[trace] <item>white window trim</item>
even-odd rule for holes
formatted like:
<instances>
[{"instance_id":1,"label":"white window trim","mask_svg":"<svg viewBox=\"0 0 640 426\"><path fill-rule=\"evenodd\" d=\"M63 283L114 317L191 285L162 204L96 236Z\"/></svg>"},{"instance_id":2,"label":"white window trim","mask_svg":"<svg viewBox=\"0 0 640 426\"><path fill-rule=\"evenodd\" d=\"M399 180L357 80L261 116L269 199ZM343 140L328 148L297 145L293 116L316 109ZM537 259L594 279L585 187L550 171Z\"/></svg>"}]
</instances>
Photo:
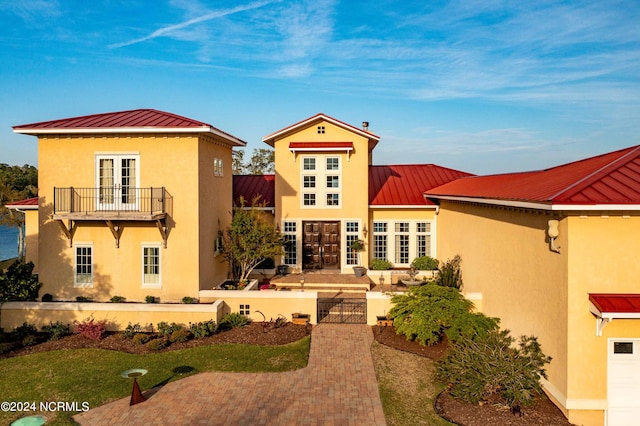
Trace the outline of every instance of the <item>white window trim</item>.
<instances>
[{"instance_id":1,"label":"white window trim","mask_svg":"<svg viewBox=\"0 0 640 426\"><path fill-rule=\"evenodd\" d=\"M299 185L301 197L299 201L301 209L338 209L342 208L343 194L342 189L343 183L342 162L342 156L334 154L322 154L320 155L300 155L300 178ZM327 158L338 158L338 170L327 170ZM304 188L304 176L315 176L315 188ZM332 188L327 188L327 176L338 176L338 187ZM315 161L315 170L304 170L304 160L312 157ZM338 194L338 204L334 205L327 205L327 194ZM306 205L304 202L304 194L315 194L315 205Z\"/></svg>"},{"instance_id":2,"label":"white window trim","mask_svg":"<svg viewBox=\"0 0 640 426\"><path fill-rule=\"evenodd\" d=\"M220 177L224 175L223 159L219 158L215 157L217 158L214 158L214 165L213 170L214 168L214 176L220 176Z\"/></svg>"},{"instance_id":3,"label":"white window trim","mask_svg":"<svg viewBox=\"0 0 640 426\"><path fill-rule=\"evenodd\" d=\"M297 266L301 261L301 245L302 247L301 240L301 222L296 220L283 220L281 225L282 229L282 235L289 235L295 237L296 245L296 263L284 263L285 257L284 255L282 256L283 264L290 266ZM286 231L285 223L291 223L295 224L295 231Z\"/></svg>"},{"instance_id":4,"label":"white window trim","mask_svg":"<svg viewBox=\"0 0 640 426\"><path fill-rule=\"evenodd\" d=\"M74 277L74 288L94 288L95 272L95 263L94 261L95 255L93 247L93 243L88 242L86 243L74 243L73 248L73 263L74 267L73 271ZM77 271L78 264L77 263L77 248L91 248L91 283L86 283L78 282L77 279L78 276Z\"/></svg>"},{"instance_id":5,"label":"white window trim","mask_svg":"<svg viewBox=\"0 0 640 426\"><path fill-rule=\"evenodd\" d=\"M372 233L371 242L372 246L371 259L376 259L375 254L376 254L375 237L378 236L386 236L385 253L384 259L390 261L393 259L389 259L390 250L389 233L390 235L389 228L389 222L384 220L373 220L372 223ZM375 230L375 223L384 223L386 226L386 231L382 232Z\"/></svg>"},{"instance_id":6,"label":"white window trim","mask_svg":"<svg viewBox=\"0 0 640 426\"><path fill-rule=\"evenodd\" d=\"M162 288L162 244L153 242L154 243L141 243L141 270L141 288ZM159 269L158 278L158 283L146 283L144 278L145 274L145 256L144 252L145 248L158 248L158 265Z\"/></svg>"},{"instance_id":7,"label":"white window trim","mask_svg":"<svg viewBox=\"0 0 640 426\"><path fill-rule=\"evenodd\" d=\"M423 220L425 219L413 220L372 220L372 235L373 233L373 222L387 223L387 259L393 263L394 267L409 267L411 263L417 256L417 223L429 223L431 231L426 233L421 233L421 235L431 235L430 248L430 256L436 259L436 242L437 238L436 233L436 223L435 219ZM396 263L396 234L395 227L397 223L409 223L409 263ZM375 253L375 247L372 247L371 258ZM385 233L377 233L377 235L382 235ZM400 233L403 235L407 235L407 233ZM371 243L374 243L374 238Z\"/></svg>"},{"instance_id":8,"label":"white window trim","mask_svg":"<svg viewBox=\"0 0 640 426\"><path fill-rule=\"evenodd\" d=\"M343 219L341 225L341 234L344 238L341 237L342 242L340 243L343 245L342 250L344 254L341 260L342 264L347 267L360 266L363 264L362 257L362 251L356 254L356 264L348 264L348 256L349 248L347 242L348 239L347 236L350 235L356 236L356 239L364 239L362 235L362 223L360 219ZM347 231L347 223L351 223L349 222L357 223L358 228L358 232Z\"/></svg>"}]
</instances>

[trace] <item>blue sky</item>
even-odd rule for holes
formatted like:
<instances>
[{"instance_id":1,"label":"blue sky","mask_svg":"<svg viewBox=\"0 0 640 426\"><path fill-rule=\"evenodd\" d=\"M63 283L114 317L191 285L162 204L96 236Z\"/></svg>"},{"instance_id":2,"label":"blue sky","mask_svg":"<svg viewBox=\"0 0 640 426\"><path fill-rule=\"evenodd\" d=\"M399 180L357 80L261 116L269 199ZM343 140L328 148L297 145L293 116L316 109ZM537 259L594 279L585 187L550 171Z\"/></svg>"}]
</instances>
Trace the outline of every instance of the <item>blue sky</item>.
<instances>
[{"instance_id":1,"label":"blue sky","mask_svg":"<svg viewBox=\"0 0 640 426\"><path fill-rule=\"evenodd\" d=\"M191 0L87 1L0 0L0 163L37 164L36 137L12 134L12 125L90 114L140 108L154 108L205 121L249 142L247 150L264 146L261 137L320 112L357 126L366 121L381 140L373 155L375 164L432 163L480 174L539 169L640 143L640 1L331 1L195 1Z\"/></svg>"}]
</instances>

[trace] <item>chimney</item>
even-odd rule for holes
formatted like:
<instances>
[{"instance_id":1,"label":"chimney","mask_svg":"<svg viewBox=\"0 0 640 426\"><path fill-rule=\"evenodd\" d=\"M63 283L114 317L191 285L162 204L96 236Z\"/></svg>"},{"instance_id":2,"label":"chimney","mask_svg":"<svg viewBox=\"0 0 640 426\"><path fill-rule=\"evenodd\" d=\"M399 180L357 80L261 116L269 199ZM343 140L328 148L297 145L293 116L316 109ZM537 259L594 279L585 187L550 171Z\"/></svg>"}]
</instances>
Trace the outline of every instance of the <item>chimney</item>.
<instances>
[{"instance_id":1,"label":"chimney","mask_svg":"<svg viewBox=\"0 0 640 426\"><path fill-rule=\"evenodd\" d=\"M369 122L367 121L363 121L362 124L363 130L368 132Z\"/></svg>"}]
</instances>

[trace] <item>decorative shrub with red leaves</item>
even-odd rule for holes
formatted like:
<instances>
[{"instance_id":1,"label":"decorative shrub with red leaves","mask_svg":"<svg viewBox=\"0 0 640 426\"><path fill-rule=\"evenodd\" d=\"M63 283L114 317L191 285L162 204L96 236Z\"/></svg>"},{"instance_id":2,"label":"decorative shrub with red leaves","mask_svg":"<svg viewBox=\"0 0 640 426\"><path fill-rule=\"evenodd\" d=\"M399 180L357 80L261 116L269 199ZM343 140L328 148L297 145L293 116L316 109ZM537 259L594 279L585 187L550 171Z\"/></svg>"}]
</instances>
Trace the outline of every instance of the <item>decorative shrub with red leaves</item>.
<instances>
[{"instance_id":1,"label":"decorative shrub with red leaves","mask_svg":"<svg viewBox=\"0 0 640 426\"><path fill-rule=\"evenodd\" d=\"M74 333L85 337L94 340L100 340L104 335L106 331L106 320L96 321L93 317L89 317L81 322L74 321Z\"/></svg>"}]
</instances>

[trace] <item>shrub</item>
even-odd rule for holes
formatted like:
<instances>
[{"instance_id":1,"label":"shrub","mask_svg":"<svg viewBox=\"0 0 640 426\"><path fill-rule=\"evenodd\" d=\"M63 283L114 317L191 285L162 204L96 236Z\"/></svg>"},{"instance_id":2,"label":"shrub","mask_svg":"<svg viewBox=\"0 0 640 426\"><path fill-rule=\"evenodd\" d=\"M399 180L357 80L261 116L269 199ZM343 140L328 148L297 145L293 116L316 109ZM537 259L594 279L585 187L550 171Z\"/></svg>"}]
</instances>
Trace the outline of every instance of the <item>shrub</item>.
<instances>
[{"instance_id":1,"label":"shrub","mask_svg":"<svg viewBox=\"0 0 640 426\"><path fill-rule=\"evenodd\" d=\"M102 320L97 322L93 317L89 317L81 322L75 321L74 324L74 332L84 337L94 340L100 340L104 335L106 331L106 321Z\"/></svg>"},{"instance_id":2,"label":"shrub","mask_svg":"<svg viewBox=\"0 0 640 426\"><path fill-rule=\"evenodd\" d=\"M452 287L457 289L461 289L463 285L461 269L460 265L461 263L461 257L457 254L453 259L447 260L439 269L438 275L436 279L436 284L446 287Z\"/></svg>"},{"instance_id":3,"label":"shrub","mask_svg":"<svg viewBox=\"0 0 640 426\"><path fill-rule=\"evenodd\" d=\"M53 300L53 296L51 294L47 293L46 293L41 297L42 302L52 302Z\"/></svg>"},{"instance_id":4,"label":"shrub","mask_svg":"<svg viewBox=\"0 0 640 426\"><path fill-rule=\"evenodd\" d=\"M439 286L433 283L428 283L422 286L410 288L407 293L394 296L392 300L393 306L388 315L393 320L397 333L405 335L408 340L415 340L424 345L432 345L438 343L445 334L452 343L459 340L461 336L474 336L484 334L491 330L497 329L499 321L497 318L490 318L480 313L472 313L473 303L467 299L455 288Z\"/></svg>"},{"instance_id":5,"label":"shrub","mask_svg":"<svg viewBox=\"0 0 640 426\"><path fill-rule=\"evenodd\" d=\"M23 341L26 337L30 336L34 336L37 334L37 330L35 326L24 322L23 324L17 327L12 331L11 335L11 339L19 342Z\"/></svg>"},{"instance_id":6,"label":"shrub","mask_svg":"<svg viewBox=\"0 0 640 426\"><path fill-rule=\"evenodd\" d=\"M482 401L501 402L510 406L513 412L517 412L519 408L530 404L534 394L541 394L540 377L547 378L544 366L551 361L550 357L544 355L536 338L532 336L521 336L517 347L513 346L515 339L509 336L509 330L496 330L474 340L467 337L462 338L437 365L437 379L448 385L452 396L476 404Z\"/></svg>"},{"instance_id":7,"label":"shrub","mask_svg":"<svg viewBox=\"0 0 640 426\"><path fill-rule=\"evenodd\" d=\"M219 325L220 328L225 330L235 328L243 327L249 323L249 319L243 315L239 313L229 313L222 318Z\"/></svg>"},{"instance_id":8,"label":"shrub","mask_svg":"<svg viewBox=\"0 0 640 426\"><path fill-rule=\"evenodd\" d=\"M22 346L32 346L38 343L38 340L36 335L26 335L21 341Z\"/></svg>"},{"instance_id":9,"label":"shrub","mask_svg":"<svg viewBox=\"0 0 640 426\"><path fill-rule=\"evenodd\" d=\"M199 299L188 296L186 296L182 298L182 303L185 304L191 304L198 303L198 300Z\"/></svg>"},{"instance_id":10,"label":"shrub","mask_svg":"<svg viewBox=\"0 0 640 426\"><path fill-rule=\"evenodd\" d=\"M168 340L172 343L177 343L175 342L182 343L188 341L191 337L191 333L187 330L183 328L181 328L172 332Z\"/></svg>"},{"instance_id":11,"label":"shrub","mask_svg":"<svg viewBox=\"0 0 640 426\"><path fill-rule=\"evenodd\" d=\"M69 324L64 324L58 321L55 324L50 322L50 324L41 328L43 332L49 335L49 340L59 340L63 337L71 334L71 328Z\"/></svg>"},{"instance_id":12,"label":"shrub","mask_svg":"<svg viewBox=\"0 0 640 426\"><path fill-rule=\"evenodd\" d=\"M76 298L76 302L91 302L91 299L87 297L83 296L77 296Z\"/></svg>"},{"instance_id":13,"label":"shrub","mask_svg":"<svg viewBox=\"0 0 640 426\"><path fill-rule=\"evenodd\" d=\"M385 259L372 259L369 266L371 270L387 270L391 268L393 266L391 262Z\"/></svg>"},{"instance_id":14,"label":"shrub","mask_svg":"<svg viewBox=\"0 0 640 426\"><path fill-rule=\"evenodd\" d=\"M156 303L156 299L155 297L151 295L147 295L145 298L145 303L152 304L152 303Z\"/></svg>"},{"instance_id":15,"label":"shrub","mask_svg":"<svg viewBox=\"0 0 640 426\"><path fill-rule=\"evenodd\" d=\"M138 345L141 345L146 343L149 342L150 338L147 334L141 333L136 333L132 338L132 342Z\"/></svg>"},{"instance_id":16,"label":"shrub","mask_svg":"<svg viewBox=\"0 0 640 426\"><path fill-rule=\"evenodd\" d=\"M170 324L166 322L161 322L157 324L158 332L158 336L163 337L167 337L167 338L171 336L173 332L183 329L184 327L180 324L173 322Z\"/></svg>"},{"instance_id":17,"label":"shrub","mask_svg":"<svg viewBox=\"0 0 640 426\"><path fill-rule=\"evenodd\" d=\"M157 338L149 341L145 344L146 347L151 350L156 351L160 350L166 347L167 343L165 339L161 338Z\"/></svg>"},{"instance_id":18,"label":"shrub","mask_svg":"<svg viewBox=\"0 0 640 426\"><path fill-rule=\"evenodd\" d=\"M142 328L139 323L133 324L133 325L129 322L127 327L123 330L123 338L127 339L131 339L138 333L143 332Z\"/></svg>"},{"instance_id":19,"label":"shrub","mask_svg":"<svg viewBox=\"0 0 640 426\"><path fill-rule=\"evenodd\" d=\"M38 275L33 273L34 266L33 262L24 263L24 262L17 260L8 267L6 271L0 270L0 302L9 301L20 301L37 300L39 290L42 284L38 281Z\"/></svg>"},{"instance_id":20,"label":"shrub","mask_svg":"<svg viewBox=\"0 0 640 426\"><path fill-rule=\"evenodd\" d=\"M218 326L214 320L207 321L190 324L190 331L194 337L194 338L198 339L206 337L214 334L217 332Z\"/></svg>"},{"instance_id":21,"label":"shrub","mask_svg":"<svg viewBox=\"0 0 640 426\"><path fill-rule=\"evenodd\" d=\"M421 256L414 259L411 263L411 267L417 270L438 270L439 261L436 259L429 256Z\"/></svg>"},{"instance_id":22,"label":"shrub","mask_svg":"<svg viewBox=\"0 0 640 426\"><path fill-rule=\"evenodd\" d=\"M118 295L114 296L110 299L111 304L112 303L124 303L126 299L122 296L116 296Z\"/></svg>"}]
</instances>

